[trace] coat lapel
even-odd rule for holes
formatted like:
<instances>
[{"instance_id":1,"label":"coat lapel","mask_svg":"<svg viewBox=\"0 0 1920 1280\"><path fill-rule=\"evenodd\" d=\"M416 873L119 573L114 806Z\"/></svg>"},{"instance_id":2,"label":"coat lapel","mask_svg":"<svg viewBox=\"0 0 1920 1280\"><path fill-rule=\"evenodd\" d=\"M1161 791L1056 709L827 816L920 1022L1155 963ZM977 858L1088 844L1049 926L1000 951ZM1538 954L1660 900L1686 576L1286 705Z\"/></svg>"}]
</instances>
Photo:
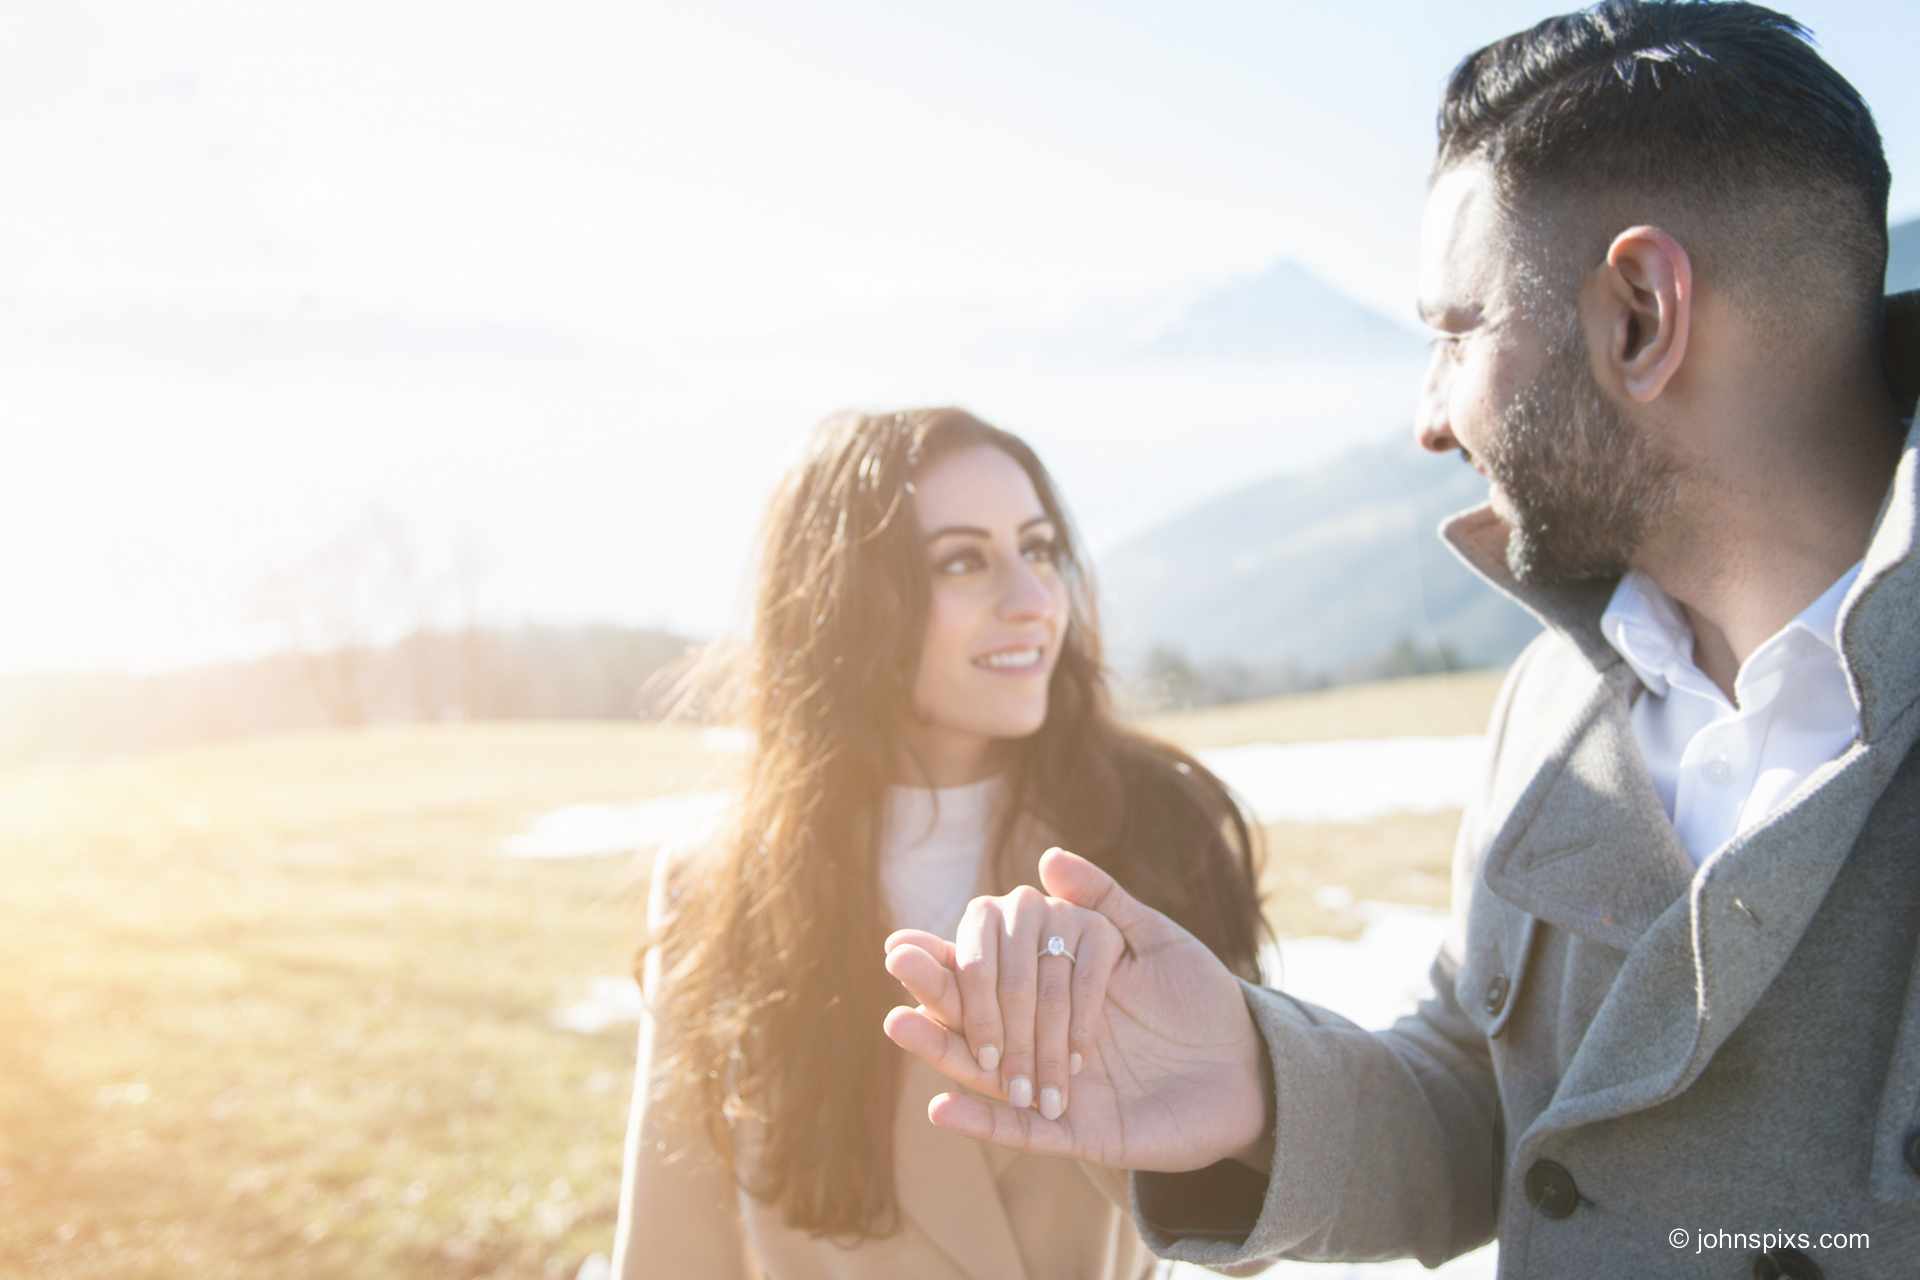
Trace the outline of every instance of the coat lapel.
<instances>
[{"instance_id":1,"label":"coat lapel","mask_svg":"<svg viewBox=\"0 0 1920 1280\"><path fill-rule=\"evenodd\" d=\"M1920 734L1920 718L1908 716L1896 733L1874 743L1858 743L1807 780L1797 801L1720 850L1632 944L1626 959L1563 1075L1553 1103L1535 1128L1561 1128L1603 1120L1657 1104L1690 1086L1757 1005L1795 951L1854 847L1874 806ZM1627 812L1618 821L1637 826L1643 816ZM1653 899L1640 896L1638 910L1650 909Z\"/></svg>"},{"instance_id":2,"label":"coat lapel","mask_svg":"<svg viewBox=\"0 0 1920 1280\"><path fill-rule=\"evenodd\" d=\"M1593 1123L1656 1105L1690 1086L1765 994L1799 943L1844 863L1898 756L1857 745L1808 781L1821 789L1721 850L1635 944L1594 1017L1560 1082L1553 1104L1536 1120L1535 1131Z\"/></svg>"},{"instance_id":3,"label":"coat lapel","mask_svg":"<svg viewBox=\"0 0 1920 1280\"><path fill-rule=\"evenodd\" d=\"M997 1174L1018 1155L934 1127L926 1117L931 1098L954 1087L933 1069L902 1054L901 1086L895 1117L896 1184L902 1211L972 1280L1025 1280L1028 1272L1000 1198ZM977 895L1002 893L1019 883L1038 884L1038 859L1054 841L1051 833L1033 818L1017 819L999 858L984 857L973 891Z\"/></svg>"},{"instance_id":4,"label":"coat lapel","mask_svg":"<svg viewBox=\"0 0 1920 1280\"><path fill-rule=\"evenodd\" d=\"M1560 694L1572 709L1551 712L1567 719L1568 730L1522 794L1489 847L1483 874L1488 889L1541 920L1626 952L1685 891L1693 869L1677 839L1635 743L1630 720L1630 696L1636 679L1631 669L1618 662L1597 675L1586 688L1572 687Z\"/></svg>"},{"instance_id":5,"label":"coat lapel","mask_svg":"<svg viewBox=\"0 0 1920 1280\"><path fill-rule=\"evenodd\" d=\"M1535 1128L1582 1122L1569 1116L1570 1107L1627 1109L1650 1091L1640 1082L1652 1074L1669 1075L1697 1039L1699 1007L1688 953L1686 895L1693 868L1668 818L1633 737L1629 710L1638 679L1625 663L1614 663L1582 685L1555 691L1564 705L1546 710L1567 726L1491 843L1482 874L1488 890L1539 920L1585 940L1624 952L1627 958L1563 1074L1554 1104L1536 1122Z\"/></svg>"},{"instance_id":6,"label":"coat lapel","mask_svg":"<svg viewBox=\"0 0 1920 1280\"><path fill-rule=\"evenodd\" d=\"M985 1144L935 1127L926 1117L929 1100L952 1087L934 1069L903 1055L901 1087L894 1122L895 1182L902 1212L971 1280L1000 1280L1004 1277L1026 1280L1025 1264L1003 1208Z\"/></svg>"}]
</instances>

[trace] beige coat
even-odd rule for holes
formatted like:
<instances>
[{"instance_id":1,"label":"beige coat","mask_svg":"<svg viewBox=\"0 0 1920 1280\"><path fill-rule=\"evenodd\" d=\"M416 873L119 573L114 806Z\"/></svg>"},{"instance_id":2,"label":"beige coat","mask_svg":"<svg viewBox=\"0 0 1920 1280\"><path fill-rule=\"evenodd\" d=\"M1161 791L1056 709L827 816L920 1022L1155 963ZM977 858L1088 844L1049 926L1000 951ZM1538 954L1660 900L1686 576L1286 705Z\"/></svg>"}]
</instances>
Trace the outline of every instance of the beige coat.
<instances>
[{"instance_id":1,"label":"beige coat","mask_svg":"<svg viewBox=\"0 0 1920 1280\"><path fill-rule=\"evenodd\" d=\"M620 1279L733 1280L759 1274L777 1280L1131 1280L1151 1274L1156 1261L1142 1244L1126 1213L1125 1174L1059 1159L1007 1153L935 1128L925 1117L928 1101L950 1087L934 1070L904 1055L893 1129L896 1185L903 1227L896 1235L848 1249L785 1226L779 1212L745 1195L731 1182L701 1135L680 1131L649 1101L647 1084L662 1028L648 1017L642 1021L613 1265ZM985 869L976 892L999 893L1019 883L1038 884L1037 858L1052 841L1033 823L1023 823L1009 843L1018 873L997 884ZM666 875L656 867L648 917L657 925L664 915ZM646 980L650 1004L658 991L659 969L650 956Z\"/></svg>"}]
</instances>

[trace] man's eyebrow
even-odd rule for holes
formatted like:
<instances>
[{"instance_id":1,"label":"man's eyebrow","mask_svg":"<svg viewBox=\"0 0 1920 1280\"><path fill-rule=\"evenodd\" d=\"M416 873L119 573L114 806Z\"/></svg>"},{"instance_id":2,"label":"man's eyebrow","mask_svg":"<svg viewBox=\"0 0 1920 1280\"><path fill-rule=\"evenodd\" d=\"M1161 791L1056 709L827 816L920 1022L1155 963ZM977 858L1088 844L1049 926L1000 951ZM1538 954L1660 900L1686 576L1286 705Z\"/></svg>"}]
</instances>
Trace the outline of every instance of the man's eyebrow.
<instances>
[{"instance_id":1,"label":"man's eyebrow","mask_svg":"<svg viewBox=\"0 0 1920 1280\"><path fill-rule=\"evenodd\" d=\"M992 537L989 530L976 526L962 525L950 525L927 532L923 541L930 542L949 536L964 536L984 539ZM1043 513L1029 518L1018 526L1016 532L1024 532L1037 524L1052 524L1052 517Z\"/></svg>"},{"instance_id":2,"label":"man's eyebrow","mask_svg":"<svg viewBox=\"0 0 1920 1280\"><path fill-rule=\"evenodd\" d=\"M1420 322L1427 327L1435 329L1466 328L1478 323L1483 313L1483 308L1477 304L1458 304L1436 303L1422 298L1415 302L1415 312Z\"/></svg>"}]
</instances>

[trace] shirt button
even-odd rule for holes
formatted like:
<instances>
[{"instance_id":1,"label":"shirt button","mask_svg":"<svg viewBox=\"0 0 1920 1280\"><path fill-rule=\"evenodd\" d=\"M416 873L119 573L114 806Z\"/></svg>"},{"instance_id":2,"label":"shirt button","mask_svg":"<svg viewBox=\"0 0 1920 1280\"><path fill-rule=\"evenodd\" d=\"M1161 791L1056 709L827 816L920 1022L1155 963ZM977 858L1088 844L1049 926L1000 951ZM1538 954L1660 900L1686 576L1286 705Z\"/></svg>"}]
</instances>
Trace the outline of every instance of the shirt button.
<instances>
[{"instance_id":1,"label":"shirt button","mask_svg":"<svg viewBox=\"0 0 1920 1280\"><path fill-rule=\"evenodd\" d=\"M1497 974L1489 981L1484 997L1484 1007L1488 1015L1497 1017L1504 1008L1511 988L1510 980L1503 974Z\"/></svg>"},{"instance_id":2,"label":"shirt button","mask_svg":"<svg viewBox=\"0 0 1920 1280\"><path fill-rule=\"evenodd\" d=\"M1716 785L1726 785L1732 779L1732 767L1725 757L1715 757L1706 763L1703 770L1703 774L1708 781Z\"/></svg>"}]
</instances>

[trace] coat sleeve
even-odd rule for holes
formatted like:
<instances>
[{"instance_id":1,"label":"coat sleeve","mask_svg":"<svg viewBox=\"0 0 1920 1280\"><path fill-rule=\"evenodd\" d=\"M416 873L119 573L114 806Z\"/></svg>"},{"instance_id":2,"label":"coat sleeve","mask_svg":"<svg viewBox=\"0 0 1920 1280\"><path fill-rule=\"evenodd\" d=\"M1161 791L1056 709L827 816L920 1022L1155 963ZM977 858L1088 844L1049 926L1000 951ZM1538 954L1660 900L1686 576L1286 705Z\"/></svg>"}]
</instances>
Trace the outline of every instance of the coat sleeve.
<instances>
[{"instance_id":1,"label":"coat sleeve","mask_svg":"<svg viewBox=\"0 0 1920 1280\"><path fill-rule=\"evenodd\" d=\"M1505 1156L1501 1109L1487 1039L1455 996L1456 980L1466 949L1466 922L1479 877L1489 785L1462 822L1454 851L1452 929L1429 970L1430 991L1415 1011L1381 1032L1365 1030L1339 1015L1274 990L1243 983L1245 998L1268 1052L1273 1082L1275 1155L1267 1177L1231 1160L1187 1174L1134 1174L1132 1207L1143 1238L1160 1256L1226 1270L1277 1259L1361 1261L1413 1256L1430 1268L1488 1241L1494 1233ZM1515 664L1496 702L1489 734L1489 783L1494 775L1511 704L1531 651Z\"/></svg>"},{"instance_id":2,"label":"coat sleeve","mask_svg":"<svg viewBox=\"0 0 1920 1280\"><path fill-rule=\"evenodd\" d=\"M622 1182L612 1262L612 1273L621 1280L637 1280L650 1276L697 1276L725 1280L746 1280L750 1277L739 1218L736 1186L700 1128L671 1116L651 1097L654 1066L670 1033L653 1014L660 989L661 969L658 949L648 950L642 984L645 1006L640 1025L633 1095L624 1148ZM648 929L659 930L668 915L668 852L657 855L649 892Z\"/></svg>"}]
</instances>

